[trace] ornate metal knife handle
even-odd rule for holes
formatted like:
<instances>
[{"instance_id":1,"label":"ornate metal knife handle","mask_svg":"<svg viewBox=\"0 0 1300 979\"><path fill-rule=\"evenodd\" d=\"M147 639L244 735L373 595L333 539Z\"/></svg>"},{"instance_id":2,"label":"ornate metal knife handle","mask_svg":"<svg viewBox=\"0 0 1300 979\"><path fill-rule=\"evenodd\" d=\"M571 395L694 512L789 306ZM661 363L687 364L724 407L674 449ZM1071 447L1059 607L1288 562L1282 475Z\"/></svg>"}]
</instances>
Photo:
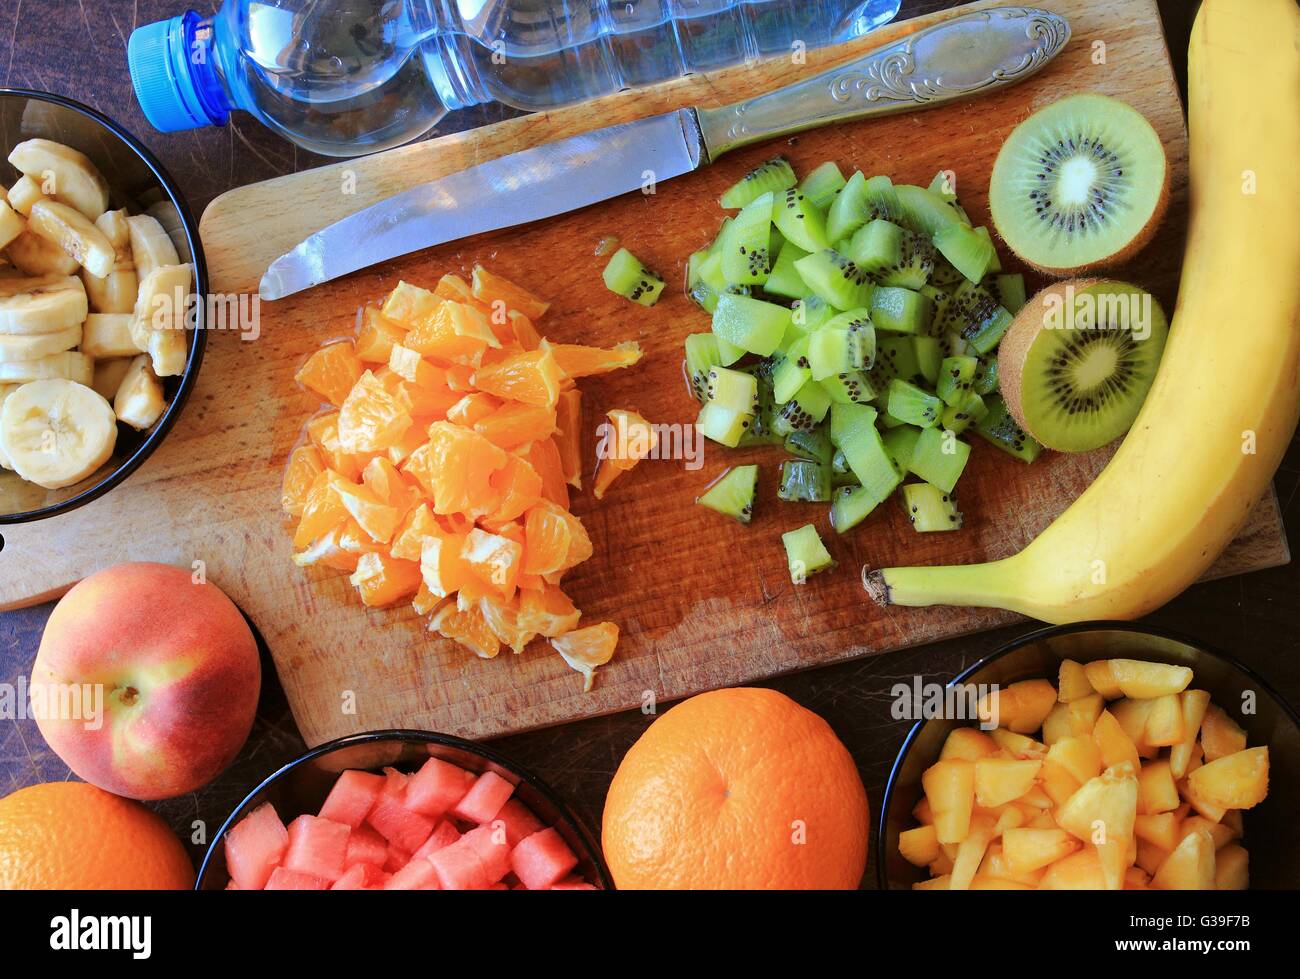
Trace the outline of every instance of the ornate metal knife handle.
<instances>
[{"instance_id":1,"label":"ornate metal knife handle","mask_svg":"<svg viewBox=\"0 0 1300 979\"><path fill-rule=\"evenodd\" d=\"M1024 7L997 7L956 17L876 50L865 57L789 87L725 107L698 110L697 115L705 149L710 160L742 146L833 123L922 108L972 96L1017 82L1037 72L1061 51L1071 37L1067 19L1047 10Z\"/></svg>"}]
</instances>

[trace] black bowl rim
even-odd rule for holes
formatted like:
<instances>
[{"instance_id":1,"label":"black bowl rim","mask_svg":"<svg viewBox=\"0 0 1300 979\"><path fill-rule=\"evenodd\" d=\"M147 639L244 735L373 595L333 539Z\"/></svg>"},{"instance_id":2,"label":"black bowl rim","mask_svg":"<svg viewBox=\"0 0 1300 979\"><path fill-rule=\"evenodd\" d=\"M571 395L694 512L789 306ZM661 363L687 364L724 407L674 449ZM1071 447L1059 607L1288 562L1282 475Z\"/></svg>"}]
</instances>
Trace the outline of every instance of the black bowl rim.
<instances>
[{"instance_id":1,"label":"black bowl rim","mask_svg":"<svg viewBox=\"0 0 1300 979\"><path fill-rule=\"evenodd\" d=\"M413 744L435 744L459 749L478 756L515 774L541 794L573 829L595 867L601 889L613 890L614 886L600 848L594 841L582 820L546 783L527 769L491 748L476 742L450 735L413 729L388 729L349 735L318 745L274 771L246 794L222 824L210 843L197 873L194 890L201 890L211 859L226 833L255 797L291 770L338 749L381 741L400 741Z\"/></svg>"},{"instance_id":2,"label":"black bowl rim","mask_svg":"<svg viewBox=\"0 0 1300 979\"><path fill-rule=\"evenodd\" d=\"M946 684L945 688L961 683L989 664L1023 646L1057 636L1096 631L1119 631L1151 636L1185 644L1222 660L1239 671L1271 696L1295 725L1300 729L1300 716L1287 700L1262 677L1231 654L1186 634L1153 626L1122 621L1093 620L1077 623L1041 628L1008 641L961 672ZM887 836L888 818L899 770L928 719L921 719L911 727L902 744L890 769L879 813L877 829L877 885L880 890L890 890L887 868L881 849Z\"/></svg>"},{"instance_id":3,"label":"black bowl rim","mask_svg":"<svg viewBox=\"0 0 1300 979\"><path fill-rule=\"evenodd\" d=\"M207 341L204 324L199 321L189 352L186 367L173 400L155 427L132 454L102 480L78 494L58 503L38 509L9 514L0 514L0 526L35 521L70 512L102 496L125 480L149 457L174 425L195 384ZM0 97L11 96L24 97L52 103L79 113L104 127L135 153L150 170L168 195L179 213L194 265L196 294L204 297L207 292L207 270L196 223L176 183L157 158L135 137L115 121L97 110L68 97L26 88L0 87Z\"/></svg>"}]
</instances>

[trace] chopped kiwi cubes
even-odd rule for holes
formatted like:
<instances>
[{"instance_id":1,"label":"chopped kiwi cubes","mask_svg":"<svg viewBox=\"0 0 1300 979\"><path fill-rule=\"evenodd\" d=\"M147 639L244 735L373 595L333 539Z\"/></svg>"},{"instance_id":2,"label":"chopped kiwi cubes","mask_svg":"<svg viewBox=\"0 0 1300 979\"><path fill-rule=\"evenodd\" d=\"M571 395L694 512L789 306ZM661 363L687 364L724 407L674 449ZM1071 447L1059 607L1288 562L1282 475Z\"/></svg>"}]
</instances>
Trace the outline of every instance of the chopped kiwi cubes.
<instances>
[{"instance_id":1,"label":"chopped kiwi cubes","mask_svg":"<svg viewBox=\"0 0 1300 979\"><path fill-rule=\"evenodd\" d=\"M775 407L772 379L773 366L771 361L764 360L742 369L755 378L757 390L757 408L749 428L742 434L739 445L744 446L767 444L781 444L782 440L772 432L772 424Z\"/></svg>"},{"instance_id":2,"label":"chopped kiwi cubes","mask_svg":"<svg viewBox=\"0 0 1300 979\"><path fill-rule=\"evenodd\" d=\"M944 352L942 343L938 338L931 336L913 336L912 341L918 365L918 372L928 387L933 388L937 382Z\"/></svg>"},{"instance_id":3,"label":"chopped kiwi cubes","mask_svg":"<svg viewBox=\"0 0 1300 979\"><path fill-rule=\"evenodd\" d=\"M940 366L936 392L948 406L960 404L971 391L979 363L977 358L970 356L945 357Z\"/></svg>"},{"instance_id":4,"label":"chopped kiwi cubes","mask_svg":"<svg viewBox=\"0 0 1300 979\"><path fill-rule=\"evenodd\" d=\"M812 292L836 308L845 310L868 306L874 289L869 277L848 258L831 248L809 254L795 262L796 270Z\"/></svg>"},{"instance_id":5,"label":"chopped kiwi cubes","mask_svg":"<svg viewBox=\"0 0 1300 979\"><path fill-rule=\"evenodd\" d=\"M819 384L809 379L793 397L784 403L775 413L772 427L773 433L785 437L796 431L813 429L824 419L831 406L831 401Z\"/></svg>"},{"instance_id":6,"label":"chopped kiwi cubes","mask_svg":"<svg viewBox=\"0 0 1300 979\"><path fill-rule=\"evenodd\" d=\"M967 280L978 283L988 274L996 259L996 252L987 234L982 235L972 228L955 222L941 228L934 234L933 244Z\"/></svg>"},{"instance_id":7,"label":"chopped kiwi cubes","mask_svg":"<svg viewBox=\"0 0 1300 979\"><path fill-rule=\"evenodd\" d=\"M984 439L1010 455L1027 463L1035 462L1044 447L1020 428L1008 411L1001 397L993 394L987 402L988 412L976 425L974 431Z\"/></svg>"},{"instance_id":8,"label":"chopped kiwi cubes","mask_svg":"<svg viewBox=\"0 0 1300 979\"><path fill-rule=\"evenodd\" d=\"M867 179L859 170L850 177L831 203L827 214L826 231L828 239L833 242L839 241L849 237L866 221L867 201L866 189Z\"/></svg>"},{"instance_id":9,"label":"chopped kiwi cubes","mask_svg":"<svg viewBox=\"0 0 1300 979\"><path fill-rule=\"evenodd\" d=\"M926 285L934 266L935 250L929 241L914 233L883 219L874 219L855 232L848 247L848 256L880 285L906 287L917 291Z\"/></svg>"},{"instance_id":10,"label":"chopped kiwi cubes","mask_svg":"<svg viewBox=\"0 0 1300 979\"><path fill-rule=\"evenodd\" d=\"M901 481L903 475L885 448L880 433L874 425L854 425L840 437L840 447L844 453L850 469L858 479L863 489L869 492L879 503L887 498Z\"/></svg>"},{"instance_id":11,"label":"chopped kiwi cubes","mask_svg":"<svg viewBox=\"0 0 1300 979\"><path fill-rule=\"evenodd\" d=\"M926 482L905 484L902 488L902 504L914 529L919 532L936 532L956 530L962 526L962 517L951 494Z\"/></svg>"},{"instance_id":12,"label":"chopped kiwi cubes","mask_svg":"<svg viewBox=\"0 0 1300 979\"><path fill-rule=\"evenodd\" d=\"M913 452L922 432L918 427L904 424L890 428L882 436L882 441L887 451L893 459L900 471L908 471Z\"/></svg>"},{"instance_id":13,"label":"chopped kiwi cubes","mask_svg":"<svg viewBox=\"0 0 1300 979\"><path fill-rule=\"evenodd\" d=\"M717 246L721 259L722 273L729 285L761 285L767 281L771 272L771 211L774 194L766 193L747 204L724 230L718 240Z\"/></svg>"},{"instance_id":14,"label":"chopped kiwi cubes","mask_svg":"<svg viewBox=\"0 0 1300 979\"><path fill-rule=\"evenodd\" d=\"M1023 275L1017 273L996 275L994 281L994 290L1001 305L1014 316L1026 304L1026 289Z\"/></svg>"},{"instance_id":15,"label":"chopped kiwi cubes","mask_svg":"<svg viewBox=\"0 0 1300 979\"><path fill-rule=\"evenodd\" d=\"M861 486L850 486L846 485L833 489L830 517L832 528L841 535L859 524L876 509L880 502L871 491Z\"/></svg>"},{"instance_id":16,"label":"chopped kiwi cubes","mask_svg":"<svg viewBox=\"0 0 1300 979\"><path fill-rule=\"evenodd\" d=\"M831 494L831 475L829 465L825 463L803 459L793 459L782 462L778 499L789 502L829 502Z\"/></svg>"},{"instance_id":17,"label":"chopped kiwi cubes","mask_svg":"<svg viewBox=\"0 0 1300 979\"><path fill-rule=\"evenodd\" d=\"M793 584L803 584L809 575L834 567L834 562L819 536L814 525L808 524L783 534L782 541L787 557L787 563Z\"/></svg>"},{"instance_id":18,"label":"chopped kiwi cubes","mask_svg":"<svg viewBox=\"0 0 1300 979\"><path fill-rule=\"evenodd\" d=\"M902 214L899 198L891 179L884 175L876 175L866 180L862 193L866 204L866 216L868 220L881 219L890 221L897 224Z\"/></svg>"},{"instance_id":19,"label":"chopped kiwi cubes","mask_svg":"<svg viewBox=\"0 0 1300 979\"><path fill-rule=\"evenodd\" d=\"M970 224L953 203L925 188L913 185L901 184L893 186L899 205L898 223L930 239L941 229L952 224Z\"/></svg>"},{"instance_id":20,"label":"chopped kiwi cubes","mask_svg":"<svg viewBox=\"0 0 1300 979\"><path fill-rule=\"evenodd\" d=\"M922 479L937 486L947 493L951 493L964 469L970 455L970 446L957 438L955 433L935 427L923 430L914 447L907 469Z\"/></svg>"},{"instance_id":21,"label":"chopped kiwi cubes","mask_svg":"<svg viewBox=\"0 0 1300 979\"><path fill-rule=\"evenodd\" d=\"M603 280L609 290L643 306L654 306L665 286L664 280L656 274L650 271L626 248L619 248L611 257L603 272Z\"/></svg>"},{"instance_id":22,"label":"chopped kiwi cubes","mask_svg":"<svg viewBox=\"0 0 1300 979\"><path fill-rule=\"evenodd\" d=\"M706 401L717 403L723 407L735 412L755 414L758 407L757 379L751 374L724 367L716 366L710 369L707 376Z\"/></svg>"},{"instance_id":23,"label":"chopped kiwi cubes","mask_svg":"<svg viewBox=\"0 0 1300 979\"><path fill-rule=\"evenodd\" d=\"M831 462L834 449L824 428L818 428L811 430L802 430L791 433L784 442L785 450L799 458L826 464Z\"/></svg>"},{"instance_id":24,"label":"chopped kiwi cubes","mask_svg":"<svg viewBox=\"0 0 1300 979\"><path fill-rule=\"evenodd\" d=\"M870 374L873 385L884 395L890 383L895 377L914 382L922 379L912 337L891 335L878 338L876 363Z\"/></svg>"},{"instance_id":25,"label":"chopped kiwi cubes","mask_svg":"<svg viewBox=\"0 0 1300 979\"><path fill-rule=\"evenodd\" d=\"M775 196L772 217L773 223L788 240L809 253L829 247L824 214L797 189L791 188Z\"/></svg>"},{"instance_id":26,"label":"chopped kiwi cubes","mask_svg":"<svg viewBox=\"0 0 1300 979\"><path fill-rule=\"evenodd\" d=\"M931 323L932 307L930 300L920 293L903 287L891 286L881 286L873 290L870 299L870 318L877 329L897 333L918 334L927 332Z\"/></svg>"},{"instance_id":27,"label":"chopped kiwi cubes","mask_svg":"<svg viewBox=\"0 0 1300 979\"><path fill-rule=\"evenodd\" d=\"M720 199L721 206L727 209L742 208L766 193L778 193L796 185L797 179L793 169L786 159L779 157L767 161L744 175L740 180L725 191Z\"/></svg>"},{"instance_id":28,"label":"chopped kiwi cubes","mask_svg":"<svg viewBox=\"0 0 1300 979\"><path fill-rule=\"evenodd\" d=\"M861 426L875 426L879 414L875 408L867 405L844 404L836 403L831 406L830 415L829 438L833 445L842 449L842 439L849 431Z\"/></svg>"},{"instance_id":29,"label":"chopped kiwi cubes","mask_svg":"<svg viewBox=\"0 0 1300 979\"><path fill-rule=\"evenodd\" d=\"M818 382L833 403L854 404L866 404L875 400L879 395L867 372L855 370L826 377Z\"/></svg>"},{"instance_id":30,"label":"chopped kiwi cubes","mask_svg":"<svg viewBox=\"0 0 1300 979\"><path fill-rule=\"evenodd\" d=\"M750 297L731 295L721 295L713 315L712 330L719 339L745 351L762 356L770 356L779 346L791 321L790 309Z\"/></svg>"},{"instance_id":31,"label":"chopped kiwi cubes","mask_svg":"<svg viewBox=\"0 0 1300 979\"><path fill-rule=\"evenodd\" d=\"M959 331L961 337L976 354L986 354L995 349L1011 325L1013 318L988 291L979 285L968 281L961 283L953 293L947 312L946 325L951 325Z\"/></svg>"},{"instance_id":32,"label":"chopped kiwi cubes","mask_svg":"<svg viewBox=\"0 0 1300 979\"><path fill-rule=\"evenodd\" d=\"M809 173L799 185L799 190L815 205L823 211L828 208L837 194L846 185L846 180L837 164L831 160L820 165Z\"/></svg>"},{"instance_id":33,"label":"chopped kiwi cubes","mask_svg":"<svg viewBox=\"0 0 1300 979\"><path fill-rule=\"evenodd\" d=\"M862 368L864 364L863 352L858 343L858 337L847 328L828 325L822 327L809 336L807 356L813 379L820 381L826 378Z\"/></svg>"},{"instance_id":34,"label":"chopped kiwi cubes","mask_svg":"<svg viewBox=\"0 0 1300 979\"><path fill-rule=\"evenodd\" d=\"M902 423L915 425L921 428L933 427L939 423L944 405L940 398L901 378L895 378L890 384L888 391L888 414Z\"/></svg>"},{"instance_id":35,"label":"chopped kiwi cubes","mask_svg":"<svg viewBox=\"0 0 1300 979\"><path fill-rule=\"evenodd\" d=\"M959 434L963 432L969 427L987 414L988 409L980 395L970 391L959 404L947 406L944 410L940 422L941 427Z\"/></svg>"},{"instance_id":36,"label":"chopped kiwi cubes","mask_svg":"<svg viewBox=\"0 0 1300 979\"><path fill-rule=\"evenodd\" d=\"M807 354L810 341L805 335L794 342L779 361L775 362L772 372L774 402L784 404L794 397L803 386L812 377Z\"/></svg>"},{"instance_id":37,"label":"chopped kiwi cubes","mask_svg":"<svg viewBox=\"0 0 1300 979\"><path fill-rule=\"evenodd\" d=\"M751 523L758 476L758 465L743 465L728 469L706 489L705 493L696 499L698 504L735 519L744 524Z\"/></svg>"},{"instance_id":38,"label":"chopped kiwi cubes","mask_svg":"<svg viewBox=\"0 0 1300 979\"><path fill-rule=\"evenodd\" d=\"M685 341L685 369L691 389L697 400L704 402L707 398L709 369L722 364L715 335L710 333L689 334Z\"/></svg>"},{"instance_id":39,"label":"chopped kiwi cubes","mask_svg":"<svg viewBox=\"0 0 1300 979\"><path fill-rule=\"evenodd\" d=\"M996 392L999 385L999 360L997 356L992 356L985 358L981 358L974 378L972 388L973 392L983 397Z\"/></svg>"},{"instance_id":40,"label":"chopped kiwi cubes","mask_svg":"<svg viewBox=\"0 0 1300 979\"><path fill-rule=\"evenodd\" d=\"M743 436L752 426L754 418L753 414L730 409L716 402L704 403L696 422L697 429L706 437L727 447L734 448L738 446Z\"/></svg>"},{"instance_id":41,"label":"chopped kiwi cubes","mask_svg":"<svg viewBox=\"0 0 1300 979\"><path fill-rule=\"evenodd\" d=\"M795 263L809 253L791 242L787 242L781 251L763 288L767 294L797 300L807 295L810 291L795 268Z\"/></svg>"}]
</instances>

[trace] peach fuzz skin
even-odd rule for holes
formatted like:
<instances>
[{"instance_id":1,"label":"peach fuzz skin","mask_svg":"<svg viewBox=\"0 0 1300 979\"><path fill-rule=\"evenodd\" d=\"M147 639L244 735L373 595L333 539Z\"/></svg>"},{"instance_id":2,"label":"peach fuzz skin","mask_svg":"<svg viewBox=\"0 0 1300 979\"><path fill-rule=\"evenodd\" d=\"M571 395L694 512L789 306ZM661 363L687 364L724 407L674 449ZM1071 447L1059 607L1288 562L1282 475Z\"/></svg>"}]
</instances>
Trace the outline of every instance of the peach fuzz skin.
<instances>
[{"instance_id":1,"label":"peach fuzz skin","mask_svg":"<svg viewBox=\"0 0 1300 979\"><path fill-rule=\"evenodd\" d=\"M132 563L105 569L76 584L58 603L47 624L33 668L32 684L102 684L103 716L97 730L78 717L41 717L37 722L48 744L80 778L116 794L143 800L170 798L193 791L219 774L236 756L251 729L259 694L261 673L256 641L238 608L213 583L194 584L189 570L160 564Z\"/></svg>"}]
</instances>

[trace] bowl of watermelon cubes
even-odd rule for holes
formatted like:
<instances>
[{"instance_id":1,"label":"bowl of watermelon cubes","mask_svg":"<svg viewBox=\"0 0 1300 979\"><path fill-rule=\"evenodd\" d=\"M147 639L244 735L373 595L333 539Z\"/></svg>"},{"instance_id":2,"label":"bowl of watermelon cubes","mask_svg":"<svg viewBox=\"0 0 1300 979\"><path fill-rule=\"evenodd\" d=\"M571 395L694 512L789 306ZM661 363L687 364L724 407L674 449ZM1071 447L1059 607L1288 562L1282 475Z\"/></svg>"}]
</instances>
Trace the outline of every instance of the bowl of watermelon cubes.
<instances>
[{"instance_id":1,"label":"bowl of watermelon cubes","mask_svg":"<svg viewBox=\"0 0 1300 979\"><path fill-rule=\"evenodd\" d=\"M240 804L221 827L201 866L195 889L266 890L588 890L613 888L599 851L580 821L542 781L486 747L456 737L426 732L393 730L351 736L321 745L272 774Z\"/></svg>"}]
</instances>

